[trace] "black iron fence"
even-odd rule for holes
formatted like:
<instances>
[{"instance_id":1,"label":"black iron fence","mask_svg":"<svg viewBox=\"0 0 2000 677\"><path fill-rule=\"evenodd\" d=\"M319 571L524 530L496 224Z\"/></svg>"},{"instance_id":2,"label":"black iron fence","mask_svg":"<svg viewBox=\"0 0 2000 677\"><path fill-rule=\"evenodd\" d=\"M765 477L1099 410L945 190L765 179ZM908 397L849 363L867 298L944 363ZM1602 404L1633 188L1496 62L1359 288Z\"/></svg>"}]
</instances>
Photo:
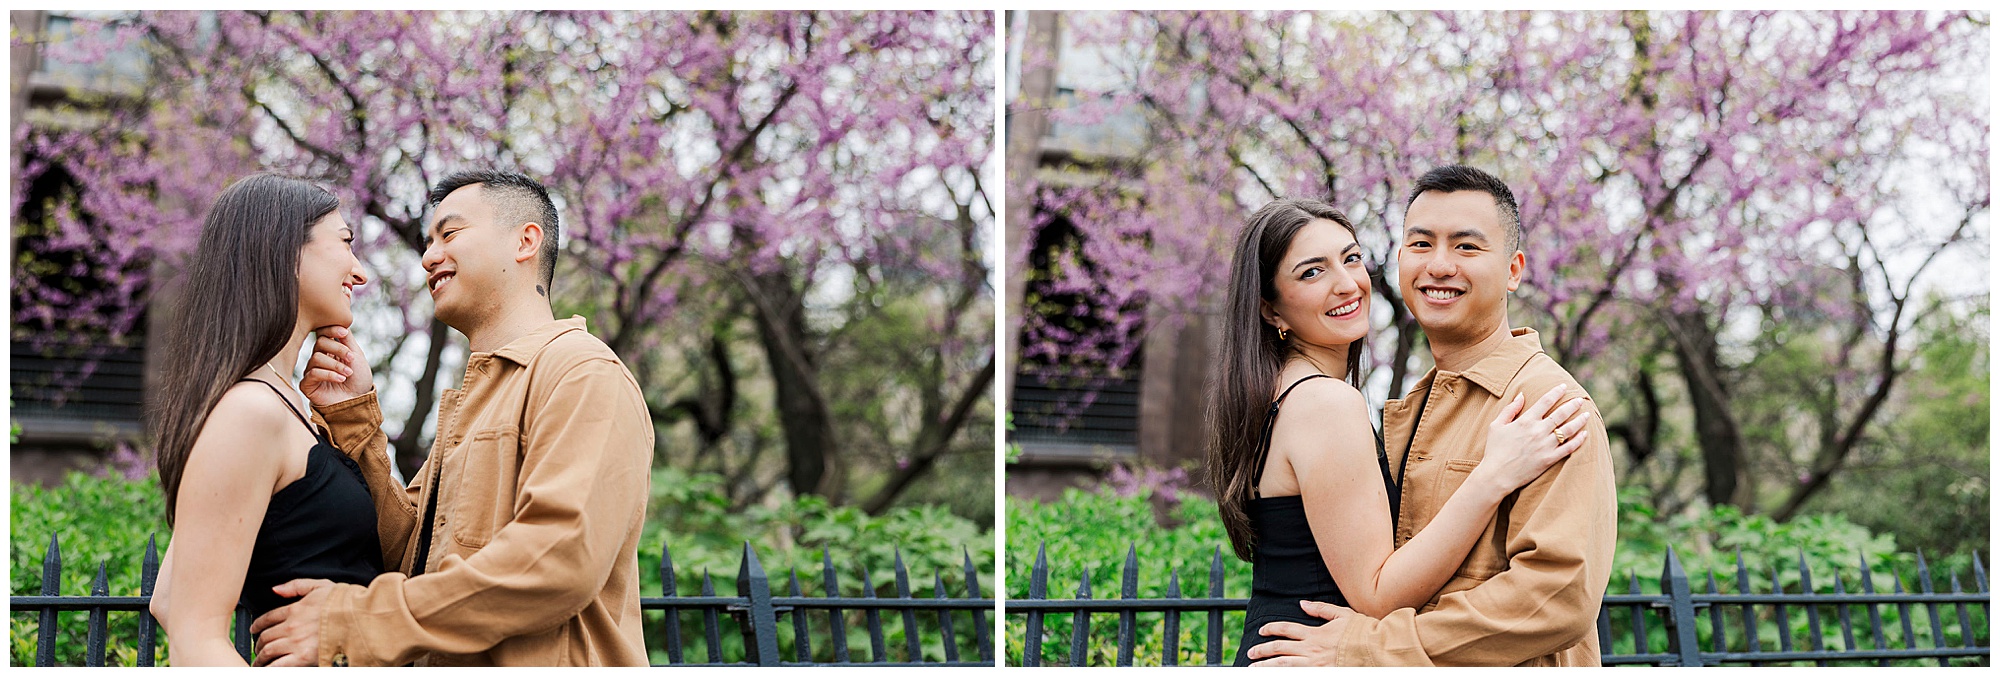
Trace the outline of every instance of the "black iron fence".
<instances>
[{"instance_id":1,"label":"black iron fence","mask_svg":"<svg viewBox=\"0 0 2000 677\"><path fill-rule=\"evenodd\" d=\"M704 571L699 596L680 596L671 582L676 581L671 553L663 548L660 568L661 596L641 598L641 610L662 612L663 637L647 636L649 647L663 647L669 665L741 666L780 666L832 664L994 666L993 646L987 613L995 608L995 600L980 593L977 570L968 551L963 564L963 597L948 596L943 571L934 573L934 597L913 597L908 570L898 552L894 566L895 597L876 597L871 572L861 568L861 597L841 596L837 571L829 552L822 551L821 597L807 596L794 569L785 596L777 596L752 547L745 543L734 596L717 596L711 575ZM139 624L135 664L153 666L159 630L148 609L160 561L155 541L149 537L138 596L109 596L105 565L99 563L89 596L58 595L62 561L59 543L52 537L44 558L40 595L10 597L10 614L36 615L35 666L55 666L59 613L88 613L83 663L87 666L105 666L110 613L137 613ZM236 649L248 661L252 659L251 617L239 607L232 632ZM921 615L934 617L941 642L941 657L926 655ZM742 661L724 662L725 626L732 624L741 640ZM701 662L690 661L684 634L699 638ZM849 647L849 629L865 630L868 647ZM823 634L829 650L815 653L812 639ZM899 621L892 632L883 625L885 612ZM683 614L696 617L700 632L683 623ZM890 637L898 637L900 657L890 650ZM969 634L956 627L969 617Z\"/></svg>"},{"instance_id":2,"label":"black iron fence","mask_svg":"<svg viewBox=\"0 0 2000 677\"><path fill-rule=\"evenodd\" d=\"M1974 592L1965 592L1956 573L1949 576L1949 592L1936 592L1927 562L1918 553L1914 591L1906 591L1901 577L1890 571L1891 591L1879 593L1865 555L1851 579L1834 571L1832 593L1817 591L1802 552L1797 564L1798 579L1788 593L1776 565L1754 579L1738 551L1733 592L1720 593L1714 573L1709 571L1703 592L1697 592L1672 549L1667 551L1656 595L1643 592L1638 577L1628 574L1625 594L1606 594L1595 623L1605 665L1713 666L1727 664L1867 664L1887 666L1893 660L1930 659L1943 666L1956 657L1990 665L1990 597L1983 563L1975 553L1972 562ZM1201 655L1208 666L1233 662L1238 636L1225 636L1224 614L1235 613L1239 622L1249 600L1222 597L1224 573L1222 551L1216 550L1208 571L1207 597L1182 597L1178 572L1170 572L1164 598L1140 598L1136 549L1127 549L1118 598L1093 599L1088 569L1083 574L1072 599L1050 599L1046 549L1042 547L1030 572L1028 598L1007 600L1005 614L1022 618L1022 665L1043 666L1046 641L1068 642L1067 666L1089 665L1094 654L1091 639L1092 615L1115 616L1117 624L1114 663L1121 666L1133 665L1142 614L1163 614L1163 627L1159 636L1161 665L1180 665L1183 615L1206 619ZM1067 638L1049 631L1050 615L1069 617ZM1919 633L1913 605L1923 607L1927 633ZM1827 637L1824 624L1838 620L1839 637ZM1866 614L1867 625L1857 628L1855 614ZM1858 592L1847 590L1847 580L1858 581ZM1894 609L1885 629L1885 607Z\"/></svg>"}]
</instances>

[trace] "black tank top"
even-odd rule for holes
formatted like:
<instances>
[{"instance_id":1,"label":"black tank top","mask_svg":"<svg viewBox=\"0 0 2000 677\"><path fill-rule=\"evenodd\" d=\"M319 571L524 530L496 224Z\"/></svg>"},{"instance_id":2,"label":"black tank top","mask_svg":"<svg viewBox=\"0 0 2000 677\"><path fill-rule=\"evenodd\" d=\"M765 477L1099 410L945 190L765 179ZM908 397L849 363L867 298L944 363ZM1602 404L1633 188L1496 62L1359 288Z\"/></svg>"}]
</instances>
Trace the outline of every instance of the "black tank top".
<instances>
[{"instance_id":1,"label":"black tank top","mask_svg":"<svg viewBox=\"0 0 2000 677\"><path fill-rule=\"evenodd\" d=\"M1257 632L1267 623L1286 621L1317 627L1326 621L1305 614L1298 601L1311 600L1345 606L1349 605L1329 572L1308 523L1301 495L1253 498L1244 505L1254 533L1252 590L1244 629L1235 664L1239 666L1249 665L1247 651L1253 646L1279 638L1262 636ZM1259 447L1253 487L1260 483L1263 465L1268 456L1272 433L1280 404L1299 383L1315 378L1332 378L1324 374L1316 374L1296 380L1272 403ZM1393 480L1377 433L1378 464L1389 494L1393 523L1400 501L1400 489Z\"/></svg>"},{"instance_id":2,"label":"black tank top","mask_svg":"<svg viewBox=\"0 0 2000 677\"><path fill-rule=\"evenodd\" d=\"M262 383L279 394L291 411L313 434L316 442L309 452L305 475L272 494L254 544L239 602L255 617L297 600L274 594L272 587L296 579L325 579L340 583L366 585L383 570L377 520L370 493L357 464L337 449L274 385L257 379L242 379Z\"/></svg>"}]
</instances>

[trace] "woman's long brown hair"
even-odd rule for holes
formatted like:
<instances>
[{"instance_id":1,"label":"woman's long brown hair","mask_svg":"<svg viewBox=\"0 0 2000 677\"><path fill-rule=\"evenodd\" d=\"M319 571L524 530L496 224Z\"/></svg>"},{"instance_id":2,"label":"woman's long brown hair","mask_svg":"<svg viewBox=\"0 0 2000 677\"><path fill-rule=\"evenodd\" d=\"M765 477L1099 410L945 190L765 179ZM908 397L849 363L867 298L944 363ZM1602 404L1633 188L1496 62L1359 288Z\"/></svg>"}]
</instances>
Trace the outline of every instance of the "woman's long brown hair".
<instances>
[{"instance_id":1,"label":"woman's long brown hair","mask_svg":"<svg viewBox=\"0 0 2000 677\"><path fill-rule=\"evenodd\" d=\"M325 189L305 181L267 173L241 179L220 193L205 220L198 245L186 267L185 286L163 342L165 362L151 417L157 442L157 460L170 527L175 520L178 492L189 453L209 414L226 390L285 350L297 319L299 258L313 225L339 208L338 200Z\"/></svg>"},{"instance_id":2,"label":"woman's long brown hair","mask_svg":"<svg viewBox=\"0 0 2000 677\"><path fill-rule=\"evenodd\" d=\"M1210 431L1206 455L1208 479L1216 495L1221 517L1237 557L1251 561L1255 535L1245 508L1255 489L1253 482L1260 464L1259 443L1269 415L1278 375L1293 349L1261 315L1259 302L1276 300L1275 274L1280 261L1300 228L1317 219L1331 220L1355 234L1355 228L1341 212L1322 202L1303 199L1277 199L1251 215L1235 243L1222 335L1222 352L1214 367L1208 423ZM1360 358L1365 337L1349 345L1346 380L1358 387Z\"/></svg>"}]
</instances>

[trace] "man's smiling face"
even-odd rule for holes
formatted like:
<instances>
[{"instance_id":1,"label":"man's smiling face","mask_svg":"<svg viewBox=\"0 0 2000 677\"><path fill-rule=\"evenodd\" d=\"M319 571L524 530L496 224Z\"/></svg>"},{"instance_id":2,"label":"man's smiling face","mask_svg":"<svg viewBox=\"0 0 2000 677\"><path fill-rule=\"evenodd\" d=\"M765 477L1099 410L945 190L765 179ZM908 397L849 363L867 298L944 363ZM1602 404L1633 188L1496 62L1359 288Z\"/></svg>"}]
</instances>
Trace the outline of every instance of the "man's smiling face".
<instances>
[{"instance_id":1,"label":"man's smiling face","mask_svg":"<svg viewBox=\"0 0 2000 677\"><path fill-rule=\"evenodd\" d=\"M1474 343L1492 334L1506 319L1506 295L1518 287L1524 265L1524 255L1509 248L1507 233L1496 199L1484 192L1473 190L1444 193L1429 190L1418 195L1406 211L1403 246L1398 251L1399 287L1405 303L1433 343L1455 345Z\"/></svg>"},{"instance_id":2,"label":"man's smiling face","mask_svg":"<svg viewBox=\"0 0 2000 677\"><path fill-rule=\"evenodd\" d=\"M422 262L438 319L462 331L477 324L498 306L499 291L505 288L505 276L514 263L509 254L508 229L498 226L492 201L485 198L483 184L471 184L452 192L433 209Z\"/></svg>"}]
</instances>

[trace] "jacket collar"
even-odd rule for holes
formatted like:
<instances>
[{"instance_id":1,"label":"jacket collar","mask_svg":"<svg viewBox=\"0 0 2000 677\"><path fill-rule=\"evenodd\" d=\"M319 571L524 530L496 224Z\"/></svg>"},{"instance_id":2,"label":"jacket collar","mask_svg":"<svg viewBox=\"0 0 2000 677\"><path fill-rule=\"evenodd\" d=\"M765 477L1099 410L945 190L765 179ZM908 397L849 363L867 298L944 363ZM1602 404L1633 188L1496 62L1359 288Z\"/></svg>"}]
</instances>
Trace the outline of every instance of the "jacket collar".
<instances>
[{"instance_id":1,"label":"jacket collar","mask_svg":"<svg viewBox=\"0 0 2000 677\"><path fill-rule=\"evenodd\" d=\"M1533 329L1521 327L1511 329L1511 335L1491 353L1460 374L1463 378L1476 384L1487 390L1496 397L1502 396L1507 386L1529 359L1543 351L1537 334ZM1434 366L1427 374L1409 389L1406 398L1414 397L1428 390L1438 373Z\"/></svg>"},{"instance_id":2,"label":"jacket collar","mask_svg":"<svg viewBox=\"0 0 2000 677\"><path fill-rule=\"evenodd\" d=\"M507 359L524 366L545 347L556 338L572 331L586 331L585 320L580 316L572 316L571 318L553 321L543 325L526 335L519 337L492 353L494 357Z\"/></svg>"}]
</instances>

